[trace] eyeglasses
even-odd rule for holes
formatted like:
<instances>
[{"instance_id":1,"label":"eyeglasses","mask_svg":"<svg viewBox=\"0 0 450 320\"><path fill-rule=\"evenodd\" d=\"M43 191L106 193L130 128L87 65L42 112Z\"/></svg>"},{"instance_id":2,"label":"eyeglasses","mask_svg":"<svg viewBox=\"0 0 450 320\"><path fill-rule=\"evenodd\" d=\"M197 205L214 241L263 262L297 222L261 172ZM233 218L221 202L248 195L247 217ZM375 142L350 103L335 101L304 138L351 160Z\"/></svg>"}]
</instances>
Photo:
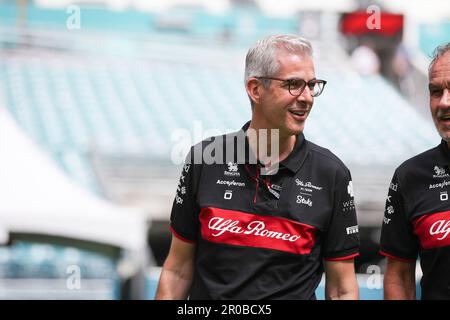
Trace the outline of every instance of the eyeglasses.
<instances>
[{"instance_id":1,"label":"eyeglasses","mask_svg":"<svg viewBox=\"0 0 450 320\"><path fill-rule=\"evenodd\" d=\"M265 79L281 81L284 82L281 86L287 89L291 95L297 97L301 95L306 87L307 85L313 97L317 97L322 93L327 81L324 80L314 79L307 82L305 80L297 78L287 79L282 79L271 77L254 77L260 79Z\"/></svg>"}]
</instances>

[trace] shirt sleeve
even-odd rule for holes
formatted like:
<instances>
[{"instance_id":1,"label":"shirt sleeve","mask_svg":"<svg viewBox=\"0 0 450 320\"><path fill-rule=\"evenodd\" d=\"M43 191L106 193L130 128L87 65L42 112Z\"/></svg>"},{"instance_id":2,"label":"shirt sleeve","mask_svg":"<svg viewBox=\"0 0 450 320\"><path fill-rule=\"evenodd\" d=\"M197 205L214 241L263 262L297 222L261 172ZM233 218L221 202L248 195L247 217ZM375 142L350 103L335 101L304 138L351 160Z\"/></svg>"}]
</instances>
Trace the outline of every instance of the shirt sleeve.
<instances>
[{"instance_id":1,"label":"shirt sleeve","mask_svg":"<svg viewBox=\"0 0 450 320\"><path fill-rule=\"evenodd\" d=\"M395 172L389 187L385 208L385 212L382 225L382 229L380 243L380 254L400 260L411 261L415 261L417 258L419 247L418 240L412 231L412 227L407 218L405 195L400 182L397 172Z\"/></svg>"},{"instance_id":2,"label":"shirt sleeve","mask_svg":"<svg viewBox=\"0 0 450 320\"><path fill-rule=\"evenodd\" d=\"M350 259L359 255L359 234L352 181L350 172L342 170L337 173L334 195L334 199L333 210L330 222L324 235L323 256L325 260L332 261L345 260Z\"/></svg>"},{"instance_id":3,"label":"shirt sleeve","mask_svg":"<svg viewBox=\"0 0 450 320\"><path fill-rule=\"evenodd\" d=\"M197 190L201 167L201 164L195 164L193 160L193 148L186 158L182 169L173 204L170 219L171 221L170 228L175 237L187 242L196 242L198 237L199 225L198 215L200 211L197 200Z\"/></svg>"}]
</instances>

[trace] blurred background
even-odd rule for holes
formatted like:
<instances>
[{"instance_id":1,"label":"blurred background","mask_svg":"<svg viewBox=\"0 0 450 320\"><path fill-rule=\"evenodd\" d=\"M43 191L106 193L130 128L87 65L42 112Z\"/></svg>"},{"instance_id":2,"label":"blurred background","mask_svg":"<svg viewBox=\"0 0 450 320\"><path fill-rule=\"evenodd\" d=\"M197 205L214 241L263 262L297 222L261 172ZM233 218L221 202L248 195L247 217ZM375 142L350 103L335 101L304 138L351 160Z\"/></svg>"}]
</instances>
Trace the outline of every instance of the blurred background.
<instances>
[{"instance_id":1,"label":"blurred background","mask_svg":"<svg viewBox=\"0 0 450 320\"><path fill-rule=\"evenodd\" d=\"M312 41L317 76L328 81L325 91L316 101L305 130L306 138L331 150L345 162L352 172L362 245L361 254L356 260L362 299L381 299L384 261L378 254L378 245L388 185L396 166L412 156L440 143L429 113L427 71L429 56L436 46L450 40L450 2L446 0L386 0L382 1L334 0L78 0L0 0L0 299L153 299L160 270L170 245L169 216L183 160L189 146L209 136L239 130L252 114L244 88L243 73L246 50L257 40L269 34L298 33ZM324 298L322 282L317 291L318 298ZM417 281L422 275L417 267Z\"/></svg>"}]
</instances>

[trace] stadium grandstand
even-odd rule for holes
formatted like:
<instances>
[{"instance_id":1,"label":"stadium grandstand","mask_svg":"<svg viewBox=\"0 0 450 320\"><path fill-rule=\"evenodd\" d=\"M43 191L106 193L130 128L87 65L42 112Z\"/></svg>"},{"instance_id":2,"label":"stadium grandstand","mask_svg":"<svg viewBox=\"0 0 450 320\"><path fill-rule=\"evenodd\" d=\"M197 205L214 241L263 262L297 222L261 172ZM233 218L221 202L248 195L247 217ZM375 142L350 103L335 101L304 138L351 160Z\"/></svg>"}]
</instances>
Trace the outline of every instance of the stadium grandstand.
<instances>
[{"instance_id":1,"label":"stadium grandstand","mask_svg":"<svg viewBox=\"0 0 450 320\"><path fill-rule=\"evenodd\" d=\"M243 84L243 73L246 50L257 39L273 33L299 33L312 40L317 74L328 81L327 88L316 102L304 132L308 139L331 150L348 165L352 173L363 248L357 266L363 299L381 299L383 290L367 288L368 267L375 265L383 269L383 261L377 250L387 189L395 167L407 158L436 145L439 139L429 115L426 93L427 56L436 45L447 40L450 29L450 10L447 1L429 0L426 9L416 0L406 9L397 1L301 1L237 0L231 1L59 0L11 1L0 0L0 156L5 159L0 169L0 194L8 200L0 203L0 238L4 246L0 248L0 299L43 298L106 299L153 298L159 267L166 255L170 241L168 220L182 162L189 146L209 136L238 130L252 115ZM373 4L400 18L400 29L394 35L378 34L357 35L352 28L345 29L342 22ZM382 73L362 74L352 64L351 51L368 38L380 51ZM383 71L383 65L391 62L399 45L407 48L408 75L418 86L412 88ZM80 290L67 290L67 266L79 265L85 287ZM323 283L318 290L318 297L323 299ZM139 285L141 277L147 278L145 287Z\"/></svg>"}]
</instances>

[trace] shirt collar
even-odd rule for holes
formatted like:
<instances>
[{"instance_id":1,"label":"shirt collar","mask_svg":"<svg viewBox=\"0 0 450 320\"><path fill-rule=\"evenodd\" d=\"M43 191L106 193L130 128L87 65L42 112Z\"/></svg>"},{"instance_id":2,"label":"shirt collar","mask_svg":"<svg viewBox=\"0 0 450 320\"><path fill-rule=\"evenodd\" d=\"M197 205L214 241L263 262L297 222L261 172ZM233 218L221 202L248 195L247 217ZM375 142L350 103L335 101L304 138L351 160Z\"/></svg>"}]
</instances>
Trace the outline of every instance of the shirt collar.
<instances>
[{"instance_id":1,"label":"shirt collar","mask_svg":"<svg viewBox=\"0 0 450 320\"><path fill-rule=\"evenodd\" d=\"M299 170L307 156L308 152L307 147L307 141L305 138L302 132L296 136L296 140L295 145L291 153L284 160L280 162L280 167L285 167L294 173L295 173ZM256 163L253 152L250 152L250 149L248 141L248 138L245 134L245 163ZM250 124L249 120L242 128L239 133L244 135Z\"/></svg>"}]
</instances>

